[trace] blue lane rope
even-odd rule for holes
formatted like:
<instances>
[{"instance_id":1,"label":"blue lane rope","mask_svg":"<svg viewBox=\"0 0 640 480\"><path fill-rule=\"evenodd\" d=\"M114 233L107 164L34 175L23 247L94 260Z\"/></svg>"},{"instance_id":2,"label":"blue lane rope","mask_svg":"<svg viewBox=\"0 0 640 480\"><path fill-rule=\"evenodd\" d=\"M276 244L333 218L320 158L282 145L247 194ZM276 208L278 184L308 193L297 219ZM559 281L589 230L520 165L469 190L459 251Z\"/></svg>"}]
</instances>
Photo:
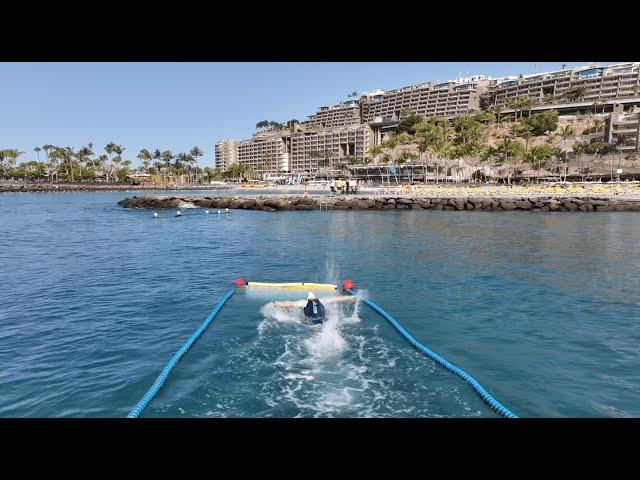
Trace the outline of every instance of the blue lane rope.
<instances>
[{"instance_id":1,"label":"blue lane rope","mask_svg":"<svg viewBox=\"0 0 640 480\"><path fill-rule=\"evenodd\" d=\"M236 289L232 287L214 308L211 312L205 319L199 327L173 356L165 366L156 379L154 383L127 416L127 418L137 418L156 395L166 381L169 374L174 367L193 345L207 328L212 321L232 295L233 295Z\"/></svg>"},{"instance_id":2,"label":"blue lane rope","mask_svg":"<svg viewBox=\"0 0 640 480\"><path fill-rule=\"evenodd\" d=\"M409 343L426 356L441 366L464 379L483 400L495 411L500 415L507 418L518 418L518 416L512 412L506 407L496 400L482 385L469 374L460 368L454 365L415 339L402 325L383 309L373 302L366 299L361 299L368 305L376 311L388 321ZM355 291L347 288L346 292L352 295L356 295Z\"/></svg>"}]
</instances>

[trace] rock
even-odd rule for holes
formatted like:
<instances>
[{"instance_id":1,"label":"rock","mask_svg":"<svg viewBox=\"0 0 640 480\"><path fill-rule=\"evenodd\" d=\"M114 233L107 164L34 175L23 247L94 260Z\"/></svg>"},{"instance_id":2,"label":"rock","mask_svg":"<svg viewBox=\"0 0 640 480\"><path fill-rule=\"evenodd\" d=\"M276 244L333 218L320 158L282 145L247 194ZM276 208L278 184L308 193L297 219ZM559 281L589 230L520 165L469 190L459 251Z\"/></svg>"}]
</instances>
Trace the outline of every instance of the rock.
<instances>
[{"instance_id":1,"label":"rock","mask_svg":"<svg viewBox=\"0 0 640 480\"><path fill-rule=\"evenodd\" d=\"M250 209L256 206L256 202L257 203L255 199L245 199L240 205L241 208L246 209Z\"/></svg>"},{"instance_id":2,"label":"rock","mask_svg":"<svg viewBox=\"0 0 640 480\"><path fill-rule=\"evenodd\" d=\"M586 212L591 211L640 211L640 200L628 199L611 199L600 197L528 197L497 198L439 197L422 198L390 197L328 197L267 195L249 198L241 196L230 197L190 196L179 196L142 195L120 200L117 205L126 208L177 209L186 201L202 208L236 208L268 211L285 210L314 210L326 205L326 209L339 210L350 210L423 209L469 211L473 210L496 211L506 210L565 211L569 212L576 211Z\"/></svg>"},{"instance_id":3,"label":"rock","mask_svg":"<svg viewBox=\"0 0 640 480\"><path fill-rule=\"evenodd\" d=\"M299 204L306 205L311 205L315 204L315 200L313 198L309 197L302 197L297 199L297 203Z\"/></svg>"}]
</instances>

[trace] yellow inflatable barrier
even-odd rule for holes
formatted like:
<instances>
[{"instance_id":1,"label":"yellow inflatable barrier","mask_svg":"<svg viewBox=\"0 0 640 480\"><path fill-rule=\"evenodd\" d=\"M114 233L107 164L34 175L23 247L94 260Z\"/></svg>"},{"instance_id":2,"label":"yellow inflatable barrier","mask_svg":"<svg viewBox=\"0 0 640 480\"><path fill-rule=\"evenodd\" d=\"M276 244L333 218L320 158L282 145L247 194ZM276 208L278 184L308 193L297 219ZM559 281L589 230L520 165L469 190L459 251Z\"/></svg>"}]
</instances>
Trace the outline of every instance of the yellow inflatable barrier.
<instances>
[{"instance_id":1,"label":"yellow inflatable barrier","mask_svg":"<svg viewBox=\"0 0 640 480\"><path fill-rule=\"evenodd\" d=\"M310 283L299 282L289 283L277 283L255 282L247 282L246 287L265 288L283 288L288 289L327 290L336 290L338 285L332 284Z\"/></svg>"}]
</instances>

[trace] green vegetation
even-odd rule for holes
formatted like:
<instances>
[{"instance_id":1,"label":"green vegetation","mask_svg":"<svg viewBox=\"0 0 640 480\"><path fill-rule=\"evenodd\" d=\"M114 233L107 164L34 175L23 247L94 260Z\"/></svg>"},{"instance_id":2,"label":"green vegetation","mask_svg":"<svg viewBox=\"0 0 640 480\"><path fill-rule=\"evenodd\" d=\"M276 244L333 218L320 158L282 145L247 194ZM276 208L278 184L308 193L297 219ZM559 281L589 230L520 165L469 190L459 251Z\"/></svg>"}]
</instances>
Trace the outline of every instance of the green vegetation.
<instances>
[{"instance_id":1,"label":"green vegetation","mask_svg":"<svg viewBox=\"0 0 640 480\"><path fill-rule=\"evenodd\" d=\"M422 117L415 115L410 114L402 119L399 123L396 129L397 133L401 134L402 133L407 133L411 135L415 135L415 126L421 122Z\"/></svg>"},{"instance_id":2,"label":"green vegetation","mask_svg":"<svg viewBox=\"0 0 640 480\"><path fill-rule=\"evenodd\" d=\"M556 130L558 123L558 112L554 110L551 110L535 114L534 114L522 119L522 125L530 128L533 135L538 136L543 135Z\"/></svg>"},{"instance_id":3,"label":"green vegetation","mask_svg":"<svg viewBox=\"0 0 640 480\"><path fill-rule=\"evenodd\" d=\"M531 114L531 108L535 103L525 98L511 105L515 113L506 116L500 106L473 114L464 115L451 119L440 117L423 118L412 115L402 115L395 133L368 151L367 159L374 164L402 165L406 163L418 164L435 173L436 183L440 178L441 168L445 168L450 179L454 168L471 168L470 177L476 179L485 177L482 164L491 165L492 175L501 175L509 184L512 177L527 170L529 177L539 180L542 167L567 176L569 152L573 149L576 154L602 154L615 151L615 147L608 146L602 137L583 143L571 141L576 138L576 133L570 125L559 126L559 113L554 110ZM592 118L592 126L584 130L584 134L603 132L603 120ZM580 90L568 93L573 96L580 95Z\"/></svg>"},{"instance_id":4,"label":"green vegetation","mask_svg":"<svg viewBox=\"0 0 640 480\"><path fill-rule=\"evenodd\" d=\"M253 173L253 169L248 165L239 163L235 163L228 168L222 175L223 178L243 181L251 178Z\"/></svg>"},{"instance_id":5,"label":"green vegetation","mask_svg":"<svg viewBox=\"0 0 640 480\"><path fill-rule=\"evenodd\" d=\"M94 145L90 143L77 149L69 146L62 147L49 144L33 148L36 159L17 164L17 160L26 153L15 149L0 149L0 178L31 181L70 182L102 181L107 182L132 182L130 175L136 172L169 176L186 176L186 183L198 183L202 180L211 180L217 171L198 168L198 159L204 155L202 150L196 146L187 153L179 153L175 155L170 151L141 149L136 156L140 163L139 167L131 169L132 161L124 157L125 148L113 142L109 142L103 149L104 154L97 154L94 150ZM40 152L44 152L43 162L40 157Z\"/></svg>"}]
</instances>

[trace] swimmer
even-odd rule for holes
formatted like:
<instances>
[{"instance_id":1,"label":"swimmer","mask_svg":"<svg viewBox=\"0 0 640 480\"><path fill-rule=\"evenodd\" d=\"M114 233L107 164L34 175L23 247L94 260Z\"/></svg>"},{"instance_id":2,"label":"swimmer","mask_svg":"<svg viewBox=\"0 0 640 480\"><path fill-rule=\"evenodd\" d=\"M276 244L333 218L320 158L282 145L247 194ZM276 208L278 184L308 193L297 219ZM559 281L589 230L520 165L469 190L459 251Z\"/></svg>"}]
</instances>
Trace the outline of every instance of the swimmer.
<instances>
[{"instance_id":1,"label":"swimmer","mask_svg":"<svg viewBox=\"0 0 640 480\"><path fill-rule=\"evenodd\" d=\"M305 316L311 319L315 323L322 323L324 319L325 313L324 307L317 297L310 291L307 298L307 303L304 308L304 312Z\"/></svg>"}]
</instances>

